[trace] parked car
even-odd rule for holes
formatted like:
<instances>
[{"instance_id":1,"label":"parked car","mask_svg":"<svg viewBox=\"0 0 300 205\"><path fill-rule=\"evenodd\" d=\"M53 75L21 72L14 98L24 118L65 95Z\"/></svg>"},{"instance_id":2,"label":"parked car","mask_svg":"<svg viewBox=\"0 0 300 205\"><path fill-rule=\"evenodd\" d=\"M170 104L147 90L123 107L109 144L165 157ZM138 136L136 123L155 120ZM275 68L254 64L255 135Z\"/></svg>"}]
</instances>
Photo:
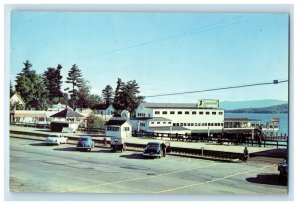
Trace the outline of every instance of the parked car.
<instances>
[{"instance_id":1,"label":"parked car","mask_svg":"<svg viewBox=\"0 0 300 205\"><path fill-rule=\"evenodd\" d=\"M288 177L288 164L287 160L282 161L284 162L279 163L278 168L279 173L280 171L280 176L284 177Z\"/></svg>"},{"instance_id":2,"label":"parked car","mask_svg":"<svg viewBox=\"0 0 300 205\"><path fill-rule=\"evenodd\" d=\"M91 136L80 136L78 140L77 146L77 150L90 150L91 152L92 148L94 148L95 144L95 142L93 141Z\"/></svg>"},{"instance_id":3,"label":"parked car","mask_svg":"<svg viewBox=\"0 0 300 205\"><path fill-rule=\"evenodd\" d=\"M63 143L65 143L66 144L68 140L68 138L60 134L51 134L46 138L45 143L45 144L50 145L59 145Z\"/></svg>"},{"instance_id":4,"label":"parked car","mask_svg":"<svg viewBox=\"0 0 300 205\"><path fill-rule=\"evenodd\" d=\"M149 142L144 150L143 155L145 157L156 157L160 158L162 155L161 143L159 142Z\"/></svg>"}]
</instances>

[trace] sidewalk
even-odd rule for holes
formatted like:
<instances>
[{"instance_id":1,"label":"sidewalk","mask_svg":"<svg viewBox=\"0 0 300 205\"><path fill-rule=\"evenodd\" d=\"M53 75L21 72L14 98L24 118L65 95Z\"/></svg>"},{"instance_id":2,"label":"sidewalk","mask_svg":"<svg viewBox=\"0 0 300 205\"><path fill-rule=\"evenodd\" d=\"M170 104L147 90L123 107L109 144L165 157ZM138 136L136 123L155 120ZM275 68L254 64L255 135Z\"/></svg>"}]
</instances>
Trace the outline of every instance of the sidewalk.
<instances>
[{"instance_id":1,"label":"sidewalk","mask_svg":"<svg viewBox=\"0 0 300 205\"><path fill-rule=\"evenodd\" d=\"M137 137L127 137L126 142L130 143L145 144L145 145L149 142L163 142L161 141L169 142L171 147L175 147L190 148L199 149L210 150L228 152L239 153L243 153L244 147L243 145L236 145L226 144L220 145L215 143L195 142L186 142L170 140L166 138L161 139L160 137L156 139L145 138ZM10 126L10 130L36 133L40 133L44 134L51 133L49 129L45 129L28 127L14 126ZM253 153L268 151L275 149L274 147L256 147L248 146L248 150L250 154ZM81 133L74 133L76 134L68 133L64 133L65 136L77 136L84 135ZM94 137L97 139L103 139L103 137Z\"/></svg>"}]
</instances>

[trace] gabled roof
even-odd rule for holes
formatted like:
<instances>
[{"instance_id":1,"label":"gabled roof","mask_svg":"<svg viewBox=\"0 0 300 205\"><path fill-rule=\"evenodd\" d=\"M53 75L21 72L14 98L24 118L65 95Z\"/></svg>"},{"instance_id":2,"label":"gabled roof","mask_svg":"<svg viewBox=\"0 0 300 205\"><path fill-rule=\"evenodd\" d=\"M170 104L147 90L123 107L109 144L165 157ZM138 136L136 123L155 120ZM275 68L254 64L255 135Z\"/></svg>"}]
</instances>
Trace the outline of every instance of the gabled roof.
<instances>
[{"instance_id":1,"label":"gabled roof","mask_svg":"<svg viewBox=\"0 0 300 205\"><path fill-rule=\"evenodd\" d=\"M198 107L197 103L143 103L142 105L147 108L178 108L176 109L181 108L198 108Z\"/></svg>"},{"instance_id":2,"label":"gabled roof","mask_svg":"<svg viewBox=\"0 0 300 205\"><path fill-rule=\"evenodd\" d=\"M108 121L107 121L106 125L115 125L120 126L124 124L127 120L116 119L112 119Z\"/></svg>"},{"instance_id":3,"label":"gabled roof","mask_svg":"<svg viewBox=\"0 0 300 205\"><path fill-rule=\"evenodd\" d=\"M25 104L25 102L21 96L18 92L16 92L10 96L11 99L14 95L15 96L24 104Z\"/></svg>"},{"instance_id":4,"label":"gabled roof","mask_svg":"<svg viewBox=\"0 0 300 205\"><path fill-rule=\"evenodd\" d=\"M76 112L69 108L67 108L65 109L50 116L50 117L63 118L77 118L84 117L84 116Z\"/></svg>"}]
</instances>

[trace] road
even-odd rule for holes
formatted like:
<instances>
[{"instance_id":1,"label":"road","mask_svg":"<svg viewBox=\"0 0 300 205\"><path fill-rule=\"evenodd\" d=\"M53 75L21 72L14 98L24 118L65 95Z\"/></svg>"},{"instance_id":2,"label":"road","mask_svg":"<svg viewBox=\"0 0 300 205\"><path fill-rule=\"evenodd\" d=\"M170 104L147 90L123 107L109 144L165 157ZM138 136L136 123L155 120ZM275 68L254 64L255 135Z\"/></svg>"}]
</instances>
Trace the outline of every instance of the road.
<instances>
[{"instance_id":1,"label":"road","mask_svg":"<svg viewBox=\"0 0 300 205\"><path fill-rule=\"evenodd\" d=\"M159 159L145 159L141 156L141 152L134 152L128 151L121 153L111 153L108 149L100 148L96 148L91 152L82 152L76 151L74 145L70 144L55 146L46 146L40 141L12 138L10 138L10 190L13 192L53 192L66 193L70 192L75 193L132 193L137 194L141 193L146 194L189 194L208 195L212 194L223 195L287 195L288 189L285 182L279 180L278 176L277 165L265 162L229 163L219 162L199 159L170 156Z\"/></svg>"}]
</instances>

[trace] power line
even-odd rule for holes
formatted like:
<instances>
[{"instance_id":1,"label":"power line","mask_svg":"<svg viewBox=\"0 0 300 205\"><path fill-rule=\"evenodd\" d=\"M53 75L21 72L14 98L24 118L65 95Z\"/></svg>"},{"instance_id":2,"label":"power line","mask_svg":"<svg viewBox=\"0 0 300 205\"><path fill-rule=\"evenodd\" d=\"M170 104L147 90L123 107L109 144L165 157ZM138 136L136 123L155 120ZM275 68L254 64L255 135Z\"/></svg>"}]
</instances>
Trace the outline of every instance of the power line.
<instances>
[{"instance_id":1,"label":"power line","mask_svg":"<svg viewBox=\"0 0 300 205\"><path fill-rule=\"evenodd\" d=\"M274 80L270 82L253 83L251 84L240 85L225 87L216 88L200 90L196 91L176 92L178 93L175 93L161 94L155 95L145 96L145 98L158 97L168 96L177 95L189 94L196 93L205 92L214 91L230 89L234 89L238 88L249 87L265 85L276 84L287 82L289 81L285 79L283 80Z\"/></svg>"},{"instance_id":2,"label":"power line","mask_svg":"<svg viewBox=\"0 0 300 205\"><path fill-rule=\"evenodd\" d=\"M238 24L253 20L252 19L244 19L237 21L235 21L239 19L245 17L243 16L238 16L236 17L230 18L219 22L202 27L198 28L195 28L191 30L178 33L166 36L160 37L147 41L120 48L118 48L110 50L95 54L79 57L76 59L84 59L99 56L117 52L120 52L126 50L149 45L157 43L164 41L176 39L181 38L195 34L196 34L209 31L218 29L237 24ZM257 18L264 18L268 16L266 15L264 15L259 17ZM229 21L233 21L235 22L231 22Z\"/></svg>"}]
</instances>

